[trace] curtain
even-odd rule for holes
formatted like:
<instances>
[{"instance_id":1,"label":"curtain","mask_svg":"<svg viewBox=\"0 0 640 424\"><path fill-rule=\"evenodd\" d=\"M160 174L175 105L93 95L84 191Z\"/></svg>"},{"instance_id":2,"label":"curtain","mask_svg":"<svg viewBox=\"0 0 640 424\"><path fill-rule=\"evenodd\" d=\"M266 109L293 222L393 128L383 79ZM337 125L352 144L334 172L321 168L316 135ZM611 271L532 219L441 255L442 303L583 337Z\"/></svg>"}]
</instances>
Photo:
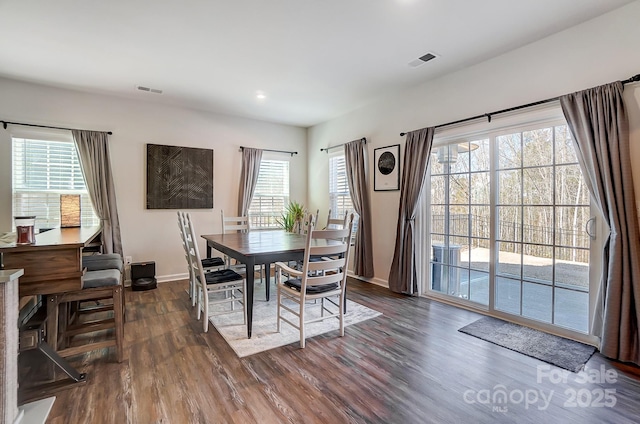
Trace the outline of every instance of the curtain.
<instances>
[{"instance_id":1,"label":"curtain","mask_svg":"<svg viewBox=\"0 0 640 424\"><path fill-rule=\"evenodd\" d=\"M243 149L241 174L240 181L238 203L238 216L247 216L248 212L255 190L258 178L263 151L260 149L250 148L244 147Z\"/></svg>"},{"instance_id":2,"label":"curtain","mask_svg":"<svg viewBox=\"0 0 640 424\"><path fill-rule=\"evenodd\" d=\"M427 175L427 169L432 146L435 128L430 127L408 133L406 140L400 199L400 205L394 254L388 281L390 289L395 292L409 294L418 294L414 234L416 217L420 195Z\"/></svg>"},{"instance_id":3,"label":"curtain","mask_svg":"<svg viewBox=\"0 0 640 424\"><path fill-rule=\"evenodd\" d=\"M365 148L366 142L363 138L345 144L345 157L347 180L352 201L355 211L359 215L358 228L356 235L354 250L354 274L369 278L374 276L372 245L371 212L369 198L368 186L365 171Z\"/></svg>"},{"instance_id":4,"label":"curtain","mask_svg":"<svg viewBox=\"0 0 640 424\"><path fill-rule=\"evenodd\" d=\"M104 253L116 253L122 255L122 245L115 190L110 162L108 143L108 134L104 132L77 130L71 130L77 150L86 186L95 211L102 224L102 244Z\"/></svg>"},{"instance_id":5,"label":"curtain","mask_svg":"<svg viewBox=\"0 0 640 424\"><path fill-rule=\"evenodd\" d=\"M592 333L601 337L600 352L608 357L622 361L640 364L640 267L638 263L640 252L639 232L630 158L628 121L623 101L623 86L621 82L609 84L560 97L561 105L573 136L579 162L595 202L610 229L603 253L603 270L594 319L592 323Z\"/></svg>"}]
</instances>

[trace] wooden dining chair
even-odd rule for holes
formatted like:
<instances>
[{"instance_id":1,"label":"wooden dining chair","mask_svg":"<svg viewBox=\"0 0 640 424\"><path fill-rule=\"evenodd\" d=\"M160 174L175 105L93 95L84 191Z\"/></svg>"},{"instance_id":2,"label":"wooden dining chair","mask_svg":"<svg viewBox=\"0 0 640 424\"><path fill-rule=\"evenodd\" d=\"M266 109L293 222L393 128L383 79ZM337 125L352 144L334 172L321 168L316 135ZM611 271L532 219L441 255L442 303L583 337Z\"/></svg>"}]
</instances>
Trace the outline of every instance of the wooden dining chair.
<instances>
[{"instance_id":1,"label":"wooden dining chair","mask_svg":"<svg viewBox=\"0 0 640 424\"><path fill-rule=\"evenodd\" d=\"M327 221L327 225L323 228L326 229L337 229L344 228L346 225L349 213L345 211L344 217L332 218L331 212L331 208L329 211Z\"/></svg>"},{"instance_id":2,"label":"wooden dining chair","mask_svg":"<svg viewBox=\"0 0 640 424\"><path fill-rule=\"evenodd\" d=\"M236 232L249 232L251 229L250 222L248 216L225 216L224 210L221 210L222 233L225 234ZM246 268L244 264L232 262L232 259L225 255L224 258L226 267L232 269L237 272L242 273L246 273ZM256 265L253 272L258 271L260 275L259 283L263 282L263 265Z\"/></svg>"},{"instance_id":3,"label":"wooden dining chair","mask_svg":"<svg viewBox=\"0 0 640 424\"><path fill-rule=\"evenodd\" d=\"M196 277L193 272L193 268L188 264L190 264L189 260L188 241L191 237L191 232L189 227L189 223L186 219L186 213L181 211L177 211L178 219L178 225L186 261L187 261L189 277L189 295L192 301L192 306L195 306L196 302ZM225 260L221 257L214 257L210 258L206 258L202 259L201 264L202 268L206 272L223 269L225 266Z\"/></svg>"},{"instance_id":4,"label":"wooden dining chair","mask_svg":"<svg viewBox=\"0 0 640 424\"><path fill-rule=\"evenodd\" d=\"M189 230L190 237L187 238L189 264L195 277L196 288L197 320L203 315L203 331L208 332L209 317L236 312L235 306L238 302L242 307L244 318L243 325L247 323L246 310L246 281L244 277L230 269L223 269L207 272L203 268L198 246L196 232L190 214L186 212L185 216L186 226ZM211 308L221 304L229 304L229 309L211 310Z\"/></svg>"},{"instance_id":5,"label":"wooden dining chair","mask_svg":"<svg viewBox=\"0 0 640 424\"><path fill-rule=\"evenodd\" d=\"M347 268L349 259L349 250L352 228L353 214L343 229L314 230L311 217L308 228L306 244L302 267L299 271L282 262L276 262L277 306L277 331L280 332L282 320L300 331L300 347L305 348L305 325L314 322L336 317L339 321L340 335L344 336L344 305L346 301ZM307 310L311 308L319 308L319 312L312 319L307 319ZM310 303L307 301L320 299L319 303ZM295 316L297 320L290 319L291 315ZM323 260L311 260L315 257ZM336 302L331 300L337 298Z\"/></svg>"}]
</instances>

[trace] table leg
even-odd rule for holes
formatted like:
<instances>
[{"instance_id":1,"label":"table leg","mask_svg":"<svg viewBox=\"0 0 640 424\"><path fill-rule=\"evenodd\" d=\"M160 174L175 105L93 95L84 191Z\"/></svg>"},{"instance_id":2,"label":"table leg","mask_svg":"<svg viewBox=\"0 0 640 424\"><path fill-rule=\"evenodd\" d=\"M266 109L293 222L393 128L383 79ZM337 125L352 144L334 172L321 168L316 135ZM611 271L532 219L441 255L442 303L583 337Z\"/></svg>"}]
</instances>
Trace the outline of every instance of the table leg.
<instances>
[{"instance_id":1,"label":"table leg","mask_svg":"<svg viewBox=\"0 0 640 424\"><path fill-rule=\"evenodd\" d=\"M265 265L264 263L265 271L265 285L266 301L269 301L270 297L270 268L271 264L270 263L266 263Z\"/></svg>"},{"instance_id":2,"label":"table leg","mask_svg":"<svg viewBox=\"0 0 640 424\"><path fill-rule=\"evenodd\" d=\"M212 256L212 250L211 246L207 243L206 250L206 256L207 258L211 258Z\"/></svg>"},{"instance_id":3,"label":"table leg","mask_svg":"<svg viewBox=\"0 0 640 424\"><path fill-rule=\"evenodd\" d=\"M247 332L248 338L251 338L252 332L252 319L254 292L254 274L255 260L249 258L246 263L246 293L246 305L244 305L246 309L247 319Z\"/></svg>"}]
</instances>

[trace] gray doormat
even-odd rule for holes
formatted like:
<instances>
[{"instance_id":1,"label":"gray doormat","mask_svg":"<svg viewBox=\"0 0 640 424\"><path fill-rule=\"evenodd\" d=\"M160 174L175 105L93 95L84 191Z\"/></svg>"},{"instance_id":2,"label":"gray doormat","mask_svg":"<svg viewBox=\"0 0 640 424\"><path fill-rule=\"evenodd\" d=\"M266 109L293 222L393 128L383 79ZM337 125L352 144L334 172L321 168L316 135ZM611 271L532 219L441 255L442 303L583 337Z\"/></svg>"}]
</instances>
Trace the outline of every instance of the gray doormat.
<instances>
[{"instance_id":1,"label":"gray doormat","mask_svg":"<svg viewBox=\"0 0 640 424\"><path fill-rule=\"evenodd\" d=\"M595 351L595 347L571 340L491 317L484 317L458 330L459 331L540 360L573 372L579 372Z\"/></svg>"}]
</instances>

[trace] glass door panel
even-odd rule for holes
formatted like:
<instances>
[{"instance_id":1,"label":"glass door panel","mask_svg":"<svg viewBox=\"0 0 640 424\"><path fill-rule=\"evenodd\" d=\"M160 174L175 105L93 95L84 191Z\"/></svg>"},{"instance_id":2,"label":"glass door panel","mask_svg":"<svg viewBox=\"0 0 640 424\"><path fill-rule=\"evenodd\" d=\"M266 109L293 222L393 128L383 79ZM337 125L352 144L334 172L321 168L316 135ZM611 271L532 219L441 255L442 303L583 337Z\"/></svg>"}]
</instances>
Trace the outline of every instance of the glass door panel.
<instances>
[{"instance_id":1,"label":"glass door panel","mask_svg":"<svg viewBox=\"0 0 640 424\"><path fill-rule=\"evenodd\" d=\"M431 159L430 234L431 261L430 290L463 301L469 301L487 307L490 312L510 314L515 321L520 317L562 327L577 332L587 333L589 328L591 238L585 232L590 216L590 196L579 166L567 125L546 126L469 141L463 141L435 148Z\"/></svg>"}]
</instances>

